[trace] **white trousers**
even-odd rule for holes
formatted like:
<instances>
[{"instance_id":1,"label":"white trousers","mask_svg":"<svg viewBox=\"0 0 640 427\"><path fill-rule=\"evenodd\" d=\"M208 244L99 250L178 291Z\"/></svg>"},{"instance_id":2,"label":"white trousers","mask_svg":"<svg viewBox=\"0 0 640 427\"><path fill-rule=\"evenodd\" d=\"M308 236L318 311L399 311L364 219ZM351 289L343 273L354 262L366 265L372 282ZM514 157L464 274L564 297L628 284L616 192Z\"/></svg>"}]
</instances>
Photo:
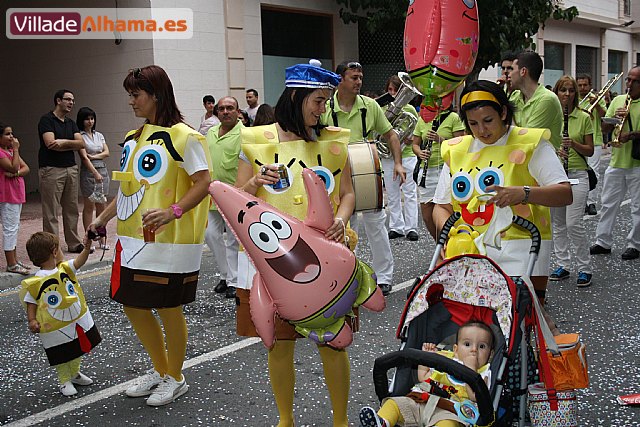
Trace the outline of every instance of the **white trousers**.
<instances>
[{"instance_id":1,"label":"white trousers","mask_svg":"<svg viewBox=\"0 0 640 427\"><path fill-rule=\"evenodd\" d=\"M589 246L587 239L583 215L588 192L588 173L585 171L569 171L568 176L571 179L578 179L580 183L571 186L573 197L573 203L565 207L555 207L551 208L551 212L554 250L559 262L559 265L570 271L571 264L570 243L573 248L578 272L583 272L591 274Z\"/></svg>"},{"instance_id":2,"label":"white trousers","mask_svg":"<svg viewBox=\"0 0 640 427\"><path fill-rule=\"evenodd\" d=\"M2 222L3 236L3 247L4 251L11 251L16 249L18 236L22 204L4 203L0 203L0 221Z\"/></svg>"},{"instance_id":3,"label":"white trousers","mask_svg":"<svg viewBox=\"0 0 640 427\"><path fill-rule=\"evenodd\" d=\"M602 202L601 217L596 230L596 243L605 248L611 248L613 244L612 230L621 204L628 190L631 200L631 213L632 227L627 237L627 247L640 250L640 167L630 168L631 169L614 168L610 166L605 171L601 196Z\"/></svg>"},{"instance_id":4,"label":"white trousers","mask_svg":"<svg viewBox=\"0 0 640 427\"><path fill-rule=\"evenodd\" d=\"M417 186L411 177L417 161L417 157L413 156L402 159L402 164L405 170L407 179L404 184L400 184L400 179L393 180L394 163L393 159L382 159L382 163L385 179L385 184L389 214L389 230L405 235L411 231L417 232L418 226L418 203ZM402 199L404 199L404 210L402 204Z\"/></svg>"},{"instance_id":5,"label":"white trousers","mask_svg":"<svg viewBox=\"0 0 640 427\"><path fill-rule=\"evenodd\" d=\"M362 212L362 220L371 250L373 260L372 267L376 275L378 284L392 284L392 280L394 264L393 256L391 251L386 224L386 213L384 209L377 212ZM359 219L357 214L353 214L350 220L351 226L360 236L359 228Z\"/></svg>"},{"instance_id":6,"label":"white trousers","mask_svg":"<svg viewBox=\"0 0 640 427\"><path fill-rule=\"evenodd\" d=\"M226 280L228 286L237 286L238 264L238 243L230 229L224 234L225 222L218 210L210 210L208 216L208 224L205 233L205 241L207 245L213 253L220 271L221 278Z\"/></svg>"},{"instance_id":7,"label":"white trousers","mask_svg":"<svg viewBox=\"0 0 640 427\"><path fill-rule=\"evenodd\" d=\"M602 188L602 178L600 175L600 160L602 153L602 145L597 145L599 146L594 146L594 152L592 156L587 158L587 161L589 165L595 172L598 179L598 183L596 187L591 191L589 191L588 195L587 204L596 204L598 199L599 194Z\"/></svg>"}]
</instances>

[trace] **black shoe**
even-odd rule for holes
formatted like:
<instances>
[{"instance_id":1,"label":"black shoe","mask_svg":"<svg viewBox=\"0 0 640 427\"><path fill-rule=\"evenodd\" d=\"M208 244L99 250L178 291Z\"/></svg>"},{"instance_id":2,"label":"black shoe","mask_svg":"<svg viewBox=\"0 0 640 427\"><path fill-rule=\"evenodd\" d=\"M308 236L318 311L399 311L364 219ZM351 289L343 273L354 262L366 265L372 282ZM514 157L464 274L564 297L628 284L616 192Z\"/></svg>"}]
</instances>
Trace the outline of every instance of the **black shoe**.
<instances>
[{"instance_id":1,"label":"black shoe","mask_svg":"<svg viewBox=\"0 0 640 427\"><path fill-rule=\"evenodd\" d=\"M406 236L408 240L413 241L417 241L419 240L419 236L417 232L413 231L410 231Z\"/></svg>"},{"instance_id":2,"label":"black shoe","mask_svg":"<svg viewBox=\"0 0 640 427\"><path fill-rule=\"evenodd\" d=\"M84 245L82 244L80 244L74 248L69 248L68 251L70 253L75 253L79 254L80 253L84 250ZM90 254L94 253L95 249L92 247L91 246L90 253Z\"/></svg>"},{"instance_id":3,"label":"black shoe","mask_svg":"<svg viewBox=\"0 0 640 427\"><path fill-rule=\"evenodd\" d=\"M620 257L624 260L631 260L636 259L640 257L640 252L638 249L632 248L627 248Z\"/></svg>"},{"instance_id":4,"label":"black shoe","mask_svg":"<svg viewBox=\"0 0 640 427\"><path fill-rule=\"evenodd\" d=\"M597 210L595 204L590 204L586 206L585 213L588 215L597 215Z\"/></svg>"},{"instance_id":5,"label":"black shoe","mask_svg":"<svg viewBox=\"0 0 640 427\"><path fill-rule=\"evenodd\" d=\"M388 296L391 292L392 288L392 285L388 284L378 284L384 296Z\"/></svg>"},{"instance_id":6,"label":"black shoe","mask_svg":"<svg viewBox=\"0 0 640 427\"><path fill-rule=\"evenodd\" d=\"M404 235L396 232L397 231L391 230L388 234L389 239L394 239L402 237L404 237Z\"/></svg>"},{"instance_id":7,"label":"black shoe","mask_svg":"<svg viewBox=\"0 0 640 427\"><path fill-rule=\"evenodd\" d=\"M594 245L590 247L590 254L593 255L609 254L611 253L611 249L609 248L605 248L597 244L594 244Z\"/></svg>"},{"instance_id":8,"label":"black shoe","mask_svg":"<svg viewBox=\"0 0 640 427\"><path fill-rule=\"evenodd\" d=\"M226 291L228 287L227 284L226 280L223 279L218 282L218 284L214 287L214 291L217 293L222 293Z\"/></svg>"},{"instance_id":9,"label":"black shoe","mask_svg":"<svg viewBox=\"0 0 640 427\"><path fill-rule=\"evenodd\" d=\"M235 298L236 296L236 288L232 286L228 286L225 293L225 298Z\"/></svg>"}]
</instances>

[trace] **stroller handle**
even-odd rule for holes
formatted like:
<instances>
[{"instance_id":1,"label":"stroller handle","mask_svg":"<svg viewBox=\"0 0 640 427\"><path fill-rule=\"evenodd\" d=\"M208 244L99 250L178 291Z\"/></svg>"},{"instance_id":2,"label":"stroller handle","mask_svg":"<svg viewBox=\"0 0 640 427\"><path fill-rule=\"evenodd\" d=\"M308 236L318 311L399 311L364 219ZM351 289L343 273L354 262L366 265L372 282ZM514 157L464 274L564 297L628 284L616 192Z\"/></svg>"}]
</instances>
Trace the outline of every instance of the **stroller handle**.
<instances>
[{"instance_id":1,"label":"stroller handle","mask_svg":"<svg viewBox=\"0 0 640 427\"><path fill-rule=\"evenodd\" d=\"M478 373L458 362L434 352L428 352L410 348L389 353L376 359L374 363L373 377L376 394L380 401L389 396L387 370L398 367L417 367L417 365L423 365L452 375L457 379L469 385L475 394L479 412L479 418L476 425L483 426L490 425L494 420L494 414L491 397L487 386Z\"/></svg>"}]
</instances>

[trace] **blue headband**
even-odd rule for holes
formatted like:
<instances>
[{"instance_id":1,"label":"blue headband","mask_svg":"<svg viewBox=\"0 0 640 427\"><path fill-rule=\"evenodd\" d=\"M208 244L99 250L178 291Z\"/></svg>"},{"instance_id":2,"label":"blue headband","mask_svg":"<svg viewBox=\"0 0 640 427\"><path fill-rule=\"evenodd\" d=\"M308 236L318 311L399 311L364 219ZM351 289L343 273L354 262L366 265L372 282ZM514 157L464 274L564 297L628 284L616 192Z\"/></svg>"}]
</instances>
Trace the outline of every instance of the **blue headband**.
<instances>
[{"instance_id":1,"label":"blue headband","mask_svg":"<svg viewBox=\"0 0 640 427\"><path fill-rule=\"evenodd\" d=\"M330 71L326 70L322 68L306 64L297 64L285 69L285 87L292 87L310 88L321 89L333 89L339 84L341 79L339 75Z\"/></svg>"}]
</instances>

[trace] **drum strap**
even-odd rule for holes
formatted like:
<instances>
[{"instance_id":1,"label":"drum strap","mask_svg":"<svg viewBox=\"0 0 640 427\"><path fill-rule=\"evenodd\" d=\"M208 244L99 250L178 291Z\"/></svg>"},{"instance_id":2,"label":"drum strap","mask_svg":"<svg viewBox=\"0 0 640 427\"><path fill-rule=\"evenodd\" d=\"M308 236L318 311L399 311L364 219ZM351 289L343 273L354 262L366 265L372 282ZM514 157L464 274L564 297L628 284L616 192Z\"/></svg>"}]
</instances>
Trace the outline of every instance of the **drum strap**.
<instances>
[{"instance_id":1,"label":"drum strap","mask_svg":"<svg viewBox=\"0 0 640 427\"><path fill-rule=\"evenodd\" d=\"M366 108L360 109L362 125L363 140L366 140L368 133L366 126L366 112L367 112ZM334 109L335 104L334 97L335 96L331 96L330 101L331 114L334 126L339 127L337 114ZM364 104L364 99L363 102Z\"/></svg>"}]
</instances>

